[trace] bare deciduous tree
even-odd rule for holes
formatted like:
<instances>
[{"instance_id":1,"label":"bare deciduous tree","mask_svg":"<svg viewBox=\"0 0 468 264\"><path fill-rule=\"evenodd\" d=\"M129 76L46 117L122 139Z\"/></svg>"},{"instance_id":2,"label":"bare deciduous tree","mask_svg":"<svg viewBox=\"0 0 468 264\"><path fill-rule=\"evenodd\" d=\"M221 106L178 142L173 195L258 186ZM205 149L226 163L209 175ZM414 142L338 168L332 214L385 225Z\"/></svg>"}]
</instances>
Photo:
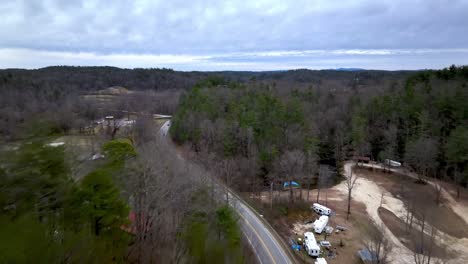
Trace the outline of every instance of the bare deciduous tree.
<instances>
[{"instance_id":1,"label":"bare deciduous tree","mask_svg":"<svg viewBox=\"0 0 468 264\"><path fill-rule=\"evenodd\" d=\"M293 189L292 182L296 180L303 171L304 161L304 155L301 151L296 150L292 151L288 151L282 154L279 159L276 165L277 171L282 174L282 178L284 181L289 183L289 199L290 203L294 203Z\"/></svg>"},{"instance_id":2,"label":"bare deciduous tree","mask_svg":"<svg viewBox=\"0 0 468 264\"><path fill-rule=\"evenodd\" d=\"M424 208L418 212L419 224L420 227L419 236L413 237L414 249L413 257L416 264L429 264L431 256L436 233L434 228L432 228L432 233L430 241L426 241L425 237L426 235L425 233L427 216L427 212Z\"/></svg>"},{"instance_id":3,"label":"bare deciduous tree","mask_svg":"<svg viewBox=\"0 0 468 264\"><path fill-rule=\"evenodd\" d=\"M313 151L309 151L306 153L305 162L305 169L304 180L307 184L307 201L309 201L311 184L312 184L312 181L315 177L318 163L317 162L317 156Z\"/></svg>"},{"instance_id":4,"label":"bare deciduous tree","mask_svg":"<svg viewBox=\"0 0 468 264\"><path fill-rule=\"evenodd\" d=\"M331 171L328 165L320 165L319 172L317 180L317 193L316 202L319 203L320 196L320 192L325 183L327 182L331 174Z\"/></svg>"},{"instance_id":5,"label":"bare deciduous tree","mask_svg":"<svg viewBox=\"0 0 468 264\"><path fill-rule=\"evenodd\" d=\"M454 182L456 186L456 190L457 196L456 194L457 200L460 198L460 188L464 179L464 176L462 172L461 172L456 168L455 167L453 178Z\"/></svg>"},{"instance_id":6,"label":"bare deciduous tree","mask_svg":"<svg viewBox=\"0 0 468 264\"><path fill-rule=\"evenodd\" d=\"M435 195L435 201L437 205L441 205L440 204L442 200L442 193L443 189L441 180L436 179L433 183L434 187Z\"/></svg>"},{"instance_id":7,"label":"bare deciduous tree","mask_svg":"<svg viewBox=\"0 0 468 264\"><path fill-rule=\"evenodd\" d=\"M384 232L385 228L382 223L381 225L377 226L377 230L374 230L370 235L368 239L363 242L364 247L369 251L372 257L369 263L376 264L384 264L391 263L391 259L389 258L389 254L391 251L391 244L385 236Z\"/></svg>"},{"instance_id":8,"label":"bare deciduous tree","mask_svg":"<svg viewBox=\"0 0 468 264\"><path fill-rule=\"evenodd\" d=\"M349 174L346 178L345 184L348 192L348 196L347 213L347 219L349 219L349 216L351 212L351 207L352 191L355 186L358 176L357 174L353 172L353 167L351 167Z\"/></svg>"},{"instance_id":9,"label":"bare deciduous tree","mask_svg":"<svg viewBox=\"0 0 468 264\"><path fill-rule=\"evenodd\" d=\"M419 182L424 183L429 175L429 174L433 172L437 165L436 161L437 157L437 143L434 139L428 138L421 138L407 145L405 152L405 162L409 165L416 170L419 180Z\"/></svg>"},{"instance_id":10,"label":"bare deciduous tree","mask_svg":"<svg viewBox=\"0 0 468 264\"><path fill-rule=\"evenodd\" d=\"M176 153L169 147L164 139L156 137L151 141L147 142L138 148L138 156L129 167L129 174L126 178L126 183L130 198L134 218L132 230L135 235L135 244L130 254L140 263L163 262L176 262L184 252L183 243L176 238L185 215L190 208L190 200L191 194L204 185L206 180L198 169L184 163L176 157Z\"/></svg>"},{"instance_id":11,"label":"bare deciduous tree","mask_svg":"<svg viewBox=\"0 0 468 264\"><path fill-rule=\"evenodd\" d=\"M219 165L219 171L221 178L224 182L224 188L226 203L229 203L229 189L231 188L232 184L235 180L234 178L235 178L237 172L236 163L234 159L232 158L228 158L223 160L222 160Z\"/></svg>"}]
</instances>

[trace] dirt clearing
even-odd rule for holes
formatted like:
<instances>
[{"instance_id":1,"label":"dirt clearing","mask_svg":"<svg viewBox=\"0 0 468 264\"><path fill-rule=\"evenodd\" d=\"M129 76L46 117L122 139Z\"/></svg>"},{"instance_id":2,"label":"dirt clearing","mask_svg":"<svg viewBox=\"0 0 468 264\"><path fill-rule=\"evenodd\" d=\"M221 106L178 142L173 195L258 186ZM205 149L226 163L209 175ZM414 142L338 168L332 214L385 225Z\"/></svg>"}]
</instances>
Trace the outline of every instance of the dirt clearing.
<instances>
[{"instance_id":1,"label":"dirt clearing","mask_svg":"<svg viewBox=\"0 0 468 264\"><path fill-rule=\"evenodd\" d=\"M405 222L390 211L382 207L381 206L378 210L379 215L385 224L391 231L407 248L414 252L421 240L421 231L413 227L408 233L405 228L406 225ZM431 256L444 259L453 257L453 254L449 254L449 251L444 247L434 244L432 248L432 252ZM422 239L424 244L429 245L431 240L431 238L428 234L424 234Z\"/></svg>"},{"instance_id":2,"label":"dirt clearing","mask_svg":"<svg viewBox=\"0 0 468 264\"><path fill-rule=\"evenodd\" d=\"M367 169L359 168L354 171L367 179L371 180L383 188L393 196L400 199L406 208L414 206L419 219L422 214L426 214L427 221L430 225L435 227L439 230L451 236L458 238L468 238L468 224L457 214L450 207L445 199L441 198L442 202L438 205L435 198L436 194L435 189L431 184L418 184L411 178L400 174L392 173L385 173L379 170L371 171Z\"/></svg>"}]
</instances>

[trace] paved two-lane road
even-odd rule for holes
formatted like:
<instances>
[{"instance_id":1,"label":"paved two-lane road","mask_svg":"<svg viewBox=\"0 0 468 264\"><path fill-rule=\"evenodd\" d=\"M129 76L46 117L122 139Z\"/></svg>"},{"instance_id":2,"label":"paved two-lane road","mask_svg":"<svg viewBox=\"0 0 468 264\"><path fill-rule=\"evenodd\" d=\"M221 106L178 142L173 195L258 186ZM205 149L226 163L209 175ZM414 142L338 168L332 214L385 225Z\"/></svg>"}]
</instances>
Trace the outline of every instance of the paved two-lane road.
<instances>
[{"instance_id":1,"label":"paved two-lane road","mask_svg":"<svg viewBox=\"0 0 468 264\"><path fill-rule=\"evenodd\" d=\"M243 233L251 245L258 259L261 264L286 264L293 263L292 259L289 256L279 240L277 234L273 234L274 231L269 228L268 227L260 216L249 207L246 202L232 192L230 191L229 196L230 204L236 211L240 217L240 221L239 222ZM171 123L170 119L164 123L159 132L163 136L167 136ZM217 192L221 194L225 192L225 187L217 184Z\"/></svg>"},{"instance_id":2,"label":"paved two-lane road","mask_svg":"<svg viewBox=\"0 0 468 264\"><path fill-rule=\"evenodd\" d=\"M259 262L264 264L273 263L281 264L284 263L293 263L287 253L273 234L258 215L250 209L243 200L232 195L231 194L230 198L234 207L241 219L240 220L241 228L244 235L248 240L257 256Z\"/></svg>"}]
</instances>

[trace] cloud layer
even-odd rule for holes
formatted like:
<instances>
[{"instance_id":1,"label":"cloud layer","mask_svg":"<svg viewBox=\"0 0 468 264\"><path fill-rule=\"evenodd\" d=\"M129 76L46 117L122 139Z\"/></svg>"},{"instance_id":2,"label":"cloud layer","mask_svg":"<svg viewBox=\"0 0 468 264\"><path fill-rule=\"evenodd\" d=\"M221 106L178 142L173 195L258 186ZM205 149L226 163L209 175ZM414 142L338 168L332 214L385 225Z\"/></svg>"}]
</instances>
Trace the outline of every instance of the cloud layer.
<instances>
[{"instance_id":1,"label":"cloud layer","mask_svg":"<svg viewBox=\"0 0 468 264\"><path fill-rule=\"evenodd\" d=\"M223 68L261 70L275 68L341 67L388 68L435 68L452 64L467 64L468 35L466 30L468 23L468 1L464 0L358 0L343 1L325 0L218 1L204 0L178 1L130 0L108 1L87 0L81 1L55 0L4 0L0 6L0 67L39 67L53 64L96 65L107 64L124 67L158 67L175 65L175 69L200 70Z\"/></svg>"}]
</instances>

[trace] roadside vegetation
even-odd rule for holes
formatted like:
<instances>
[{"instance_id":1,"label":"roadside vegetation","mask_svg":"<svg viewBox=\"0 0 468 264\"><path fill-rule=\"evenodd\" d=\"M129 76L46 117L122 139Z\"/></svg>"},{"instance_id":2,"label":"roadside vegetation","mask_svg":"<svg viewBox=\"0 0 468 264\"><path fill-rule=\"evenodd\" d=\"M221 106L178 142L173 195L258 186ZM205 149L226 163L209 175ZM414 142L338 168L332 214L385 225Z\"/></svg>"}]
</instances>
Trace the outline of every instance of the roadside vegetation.
<instances>
[{"instance_id":1,"label":"roadside vegetation","mask_svg":"<svg viewBox=\"0 0 468 264\"><path fill-rule=\"evenodd\" d=\"M392 234L403 239L420 235L422 245L435 240L433 253L420 251L421 245L413 241L403 241L411 251L426 263L428 256L453 258L463 246L445 251L438 240L457 241L466 238L464 219L453 207L464 208L468 175L468 67L452 67L438 71L398 72L364 71L348 72L299 70L283 72L251 73L247 72L181 73L166 69L122 70L113 68L57 67L31 71L0 70L0 234L0 262L13 263L95 262L230 263L254 263L256 259L241 233L235 211L227 205L229 200L228 189L234 190L263 214L286 242L301 236L315 216L309 206L315 201L330 207L337 213L330 221L335 225L344 225L351 229L327 238L342 254L331 258L329 264L356 258L356 250L365 247L382 249L382 263L388 263L391 239L382 234ZM412 177L398 176L385 167L377 172L348 167L350 158L356 161L401 161ZM159 127L166 121L152 114L173 114L169 133L177 146L159 136ZM214 175L226 188L215 194L214 179L206 175ZM399 207L386 202L382 189L393 199L400 199ZM298 260L312 262L308 255L297 253ZM393 208L401 208L408 215L402 216ZM436 218L433 214L442 214L451 219ZM454 197L448 199L445 189ZM433 237L428 230L437 230Z\"/></svg>"},{"instance_id":2,"label":"roadside vegetation","mask_svg":"<svg viewBox=\"0 0 468 264\"><path fill-rule=\"evenodd\" d=\"M234 159L237 165L247 170L241 178L229 180L242 186L254 186L256 181L260 189L266 182L276 184L290 180L307 181L298 178L318 178L317 162L330 164L337 168L346 159L353 156L367 156L374 160L390 159L403 161L420 176L421 184L429 177L455 181L458 185L467 185L467 132L468 112L467 67L452 67L439 71L422 71L410 76L400 87L396 82L380 95L372 97L360 97L358 90L345 93L329 91L325 93L311 86L300 90L292 87L288 90L279 90L273 85L258 83L248 84L231 82L220 79L210 79L199 84L182 96L178 110L175 114L170 132L175 141L180 144L189 143L195 151L202 154L215 153L216 158L229 160Z\"/></svg>"},{"instance_id":3,"label":"roadside vegetation","mask_svg":"<svg viewBox=\"0 0 468 264\"><path fill-rule=\"evenodd\" d=\"M190 147L205 166L212 169L227 186L240 192L266 216L288 241L295 219L309 210L301 201L324 201L324 195L335 190L329 188L338 182L343 175L346 179L340 191L345 190L347 204L346 221L353 221L353 197L357 195L354 190L361 177L352 170L346 172L342 170L345 160L367 161L371 160L383 162L388 159L402 162L418 180L404 179L409 182L403 198L405 202L412 196L412 189L422 188L431 181L429 193L434 195L434 204L436 211L448 211L439 206L443 204L441 182L451 182L459 190L468 184L468 147L467 140L468 108L466 102L468 98L468 67L452 67L438 71L426 71L416 72L401 82L392 82L378 93L364 93L359 88L359 81L348 91L323 90L312 85L298 88L293 87L278 89L274 83L253 82L243 83L214 78L200 83L182 95L178 109L174 116L170 132L176 142ZM421 208L414 216L425 223L429 223L445 233L453 235L456 230L446 226L431 216ZM361 218L379 231L384 232L372 219ZM434 249L433 257L454 256ZM453 213L450 217L453 221L463 220ZM429 246L425 238L417 247ZM424 251L424 262L432 254ZM312 188L317 198L310 196ZM291 181L298 183L293 188ZM436 182L433 191L432 182Z\"/></svg>"},{"instance_id":4,"label":"roadside vegetation","mask_svg":"<svg viewBox=\"0 0 468 264\"><path fill-rule=\"evenodd\" d=\"M248 262L255 258L240 235L236 213L206 194L206 177L201 169L194 168L175 159L176 155L167 144L166 139L159 138L158 130L161 123L145 113L138 116L134 114L135 124L130 127L118 127L115 122L94 125L91 131L83 132L79 127L72 125L68 131L51 129L58 126L47 111L36 114L43 117L40 122L24 120L16 139L8 137L0 150L0 219L2 238L0 242L0 263L22 263L37 262L41 263L82 262L86 263L161 262L184 262L203 263L207 261L241 263ZM77 117L86 118L81 110L77 109Z\"/></svg>"},{"instance_id":5,"label":"roadside vegetation","mask_svg":"<svg viewBox=\"0 0 468 264\"><path fill-rule=\"evenodd\" d=\"M118 189L112 180L112 174L120 171L127 155L132 154L133 148L127 143L109 142L104 148L117 144L125 144L127 150L124 155L119 155L113 161L87 175L80 183L74 183L70 177L70 170L65 161L65 150L63 146L54 147L48 146L42 141L27 142L15 152L7 153L11 156L11 163L2 168L1 190L2 190L1 204L2 212L1 223L2 234L12 234L8 236L4 236L0 248L2 262L34 262L39 259L45 263L61 261L80 262L95 262L122 261L125 255L125 251L129 236L121 230L120 226L127 223L128 207L126 202L122 200ZM109 149L108 153L112 156L119 154L113 149Z\"/></svg>"}]
</instances>

